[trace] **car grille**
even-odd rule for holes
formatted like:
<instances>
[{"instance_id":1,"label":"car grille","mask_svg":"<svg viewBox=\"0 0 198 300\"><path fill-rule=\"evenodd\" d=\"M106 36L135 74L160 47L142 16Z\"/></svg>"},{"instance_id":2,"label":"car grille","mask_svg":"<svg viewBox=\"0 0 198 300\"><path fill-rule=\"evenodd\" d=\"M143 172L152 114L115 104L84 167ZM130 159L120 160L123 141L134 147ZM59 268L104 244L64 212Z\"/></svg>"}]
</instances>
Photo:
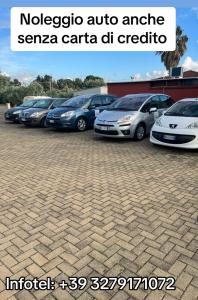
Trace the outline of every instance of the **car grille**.
<instances>
[{"instance_id":1,"label":"car grille","mask_svg":"<svg viewBox=\"0 0 198 300\"><path fill-rule=\"evenodd\" d=\"M164 133L153 131L152 134L153 137L159 141L164 143L175 144L182 144L190 142L195 139L196 136L192 135L173 134L168 133ZM172 137L176 138L173 140L172 141L171 137ZM168 137L169 135L170 137L170 139L168 139ZM166 139L165 137L166 135Z\"/></svg>"},{"instance_id":2,"label":"car grille","mask_svg":"<svg viewBox=\"0 0 198 300\"><path fill-rule=\"evenodd\" d=\"M118 135L118 132L115 130L109 130L105 131L107 130L102 130L95 128L95 132L100 134L111 135Z\"/></svg>"},{"instance_id":3,"label":"car grille","mask_svg":"<svg viewBox=\"0 0 198 300\"><path fill-rule=\"evenodd\" d=\"M29 117L29 113L25 112L22 112L21 116L26 118Z\"/></svg>"},{"instance_id":4,"label":"car grille","mask_svg":"<svg viewBox=\"0 0 198 300\"><path fill-rule=\"evenodd\" d=\"M48 115L48 119L55 119L60 120L60 115L53 114L49 114L51 115Z\"/></svg>"},{"instance_id":5,"label":"car grille","mask_svg":"<svg viewBox=\"0 0 198 300\"><path fill-rule=\"evenodd\" d=\"M114 125L108 124L96 124L97 126L110 127L114 127Z\"/></svg>"}]
</instances>

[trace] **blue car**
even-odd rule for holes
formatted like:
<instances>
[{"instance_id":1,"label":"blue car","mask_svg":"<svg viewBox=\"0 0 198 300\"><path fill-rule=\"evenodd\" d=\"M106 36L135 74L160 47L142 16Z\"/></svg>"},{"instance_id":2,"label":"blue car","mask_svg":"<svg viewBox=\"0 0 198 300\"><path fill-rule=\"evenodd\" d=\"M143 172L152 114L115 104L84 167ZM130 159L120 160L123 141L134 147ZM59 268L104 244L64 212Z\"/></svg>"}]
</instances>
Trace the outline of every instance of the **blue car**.
<instances>
[{"instance_id":1,"label":"blue car","mask_svg":"<svg viewBox=\"0 0 198 300\"><path fill-rule=\"evenodd\" d=\"M89 94L87 95L83 95L74 97L68 100L59 107L54 109L49 112L46 119L46 123L47 127L60 128L68 128L75 129L79 131L84 131L88 128L93 127L94 121L97 115L102 111L98 108L107 106L114 102L118 98L112 95L102 94Z\"/></svg>"}]
</instances>

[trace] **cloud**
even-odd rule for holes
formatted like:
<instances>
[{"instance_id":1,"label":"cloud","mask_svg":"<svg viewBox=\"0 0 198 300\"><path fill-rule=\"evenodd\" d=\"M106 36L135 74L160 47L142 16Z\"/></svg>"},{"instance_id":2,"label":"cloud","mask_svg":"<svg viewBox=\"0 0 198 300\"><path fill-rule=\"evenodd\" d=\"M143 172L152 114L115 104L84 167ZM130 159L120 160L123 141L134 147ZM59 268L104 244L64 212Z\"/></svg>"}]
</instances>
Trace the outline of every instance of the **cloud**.
<instances>
[{"instance_id":1,"label":"cloud","mask_svg":"<svg viewBox=\"0 0 198 300\"><path fill-rule=\"evenodd\" d=\"M36 76L37 75L33 72L29 71L29 68L27 68L27 62L31 60L31 57L29 57L19 58L18 54L10 50L10 43L9 38L5 38L1 40L0 55L0 72L8 76L13 79L18 78L22 83L26 84L32 81Z\"/></svg>"},{"instance_id":2,"label":"cloud","mask_svg":"<svg viewBox=\"0 0 198 300\"><path fill-rule=\"evenodd\" d=\"M193 10L196 14L198 20L198 7L194 7L193 9L192 7L192 12Z\"/></svg>"},{"instance_id":3,"label":"cloud","mask_svg":"<svg viewBox=\"0 0 198 300\"><path fill-rule=\"evenodd\" d=\"M14 74L16 75L12 76L13 79L13 77L18 79L18 80L24 84L28 84L35 79L36 75L32 73L25 72L23 73Z\"/></svg>"},{"instance_id":4,"label":"cloud","mask_svg":"<svg viewBox=\"0 0 198 300\"><path fill-rule=\"evenodd\" d=\"M136 73L136 75L135 73L133 77L132 75L132 79L137 81L140 80L141 80L141 74L140 73Z\"/></svg>"},{"instance_id":5,"label":"cloud","mask_svg":"<svg viewBox=\"0 0 198 300\"><path fill-rule=\"evenodd\" d=\"M190 70L197 71L198 73L198 61L194 61L189 55L184 61L182 65L185 71L186 70Z\"/></svg>"},{"instance_id":6,"label":"cloud","mask_svg":"<svg viewBox=\"0 0 198 300\"><path fill-rule=\"evenodd\" d=\"M153 70L148 72L147 72L143 74L138 73L133 75L133 80L136 81L147 80L154 79L166 76L168 75L168 72L165 70Z\"/></svg>"}]
</instances>

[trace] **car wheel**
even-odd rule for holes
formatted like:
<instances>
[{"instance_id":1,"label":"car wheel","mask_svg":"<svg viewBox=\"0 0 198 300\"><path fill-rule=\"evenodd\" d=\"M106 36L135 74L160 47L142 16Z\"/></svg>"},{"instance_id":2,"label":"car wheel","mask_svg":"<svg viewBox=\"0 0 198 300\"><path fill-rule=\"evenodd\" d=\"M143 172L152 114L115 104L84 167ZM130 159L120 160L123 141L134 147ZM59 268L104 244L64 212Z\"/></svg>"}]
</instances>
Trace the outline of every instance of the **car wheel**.
<instances>
[{"instance_id":1,"label":"car wheel","mask_svg":"<svg viewBox=\"0 0 198 300\"><path fill-rule=\"evenodd\" d=\"M47 126L46 121L46 117L44 117L41 121L41 126L42 128L46 128Z\"/></svg>"},{"instance_id":2,"label":"car wheel","mask_svg":"<svg viewBox=\"0 0 198 300\"><path fill-rule=\"evenodd\" d=\"M77 119L76 125L76 129L79 131L85 131L87 128L87 123L85 119L81 117Z\"/></svg>"},{"instance_id":3,"label":"car wheel","mask_svg":"<svg viewBox=\"0 0 198 300\"><path fill-rule=\"evenodd\" d=\"M135 139L139 141L143 140L145 136L146 132L145 125L143 124L139 124L136 129L135 134Z\"/></svg>"}]
</instances>

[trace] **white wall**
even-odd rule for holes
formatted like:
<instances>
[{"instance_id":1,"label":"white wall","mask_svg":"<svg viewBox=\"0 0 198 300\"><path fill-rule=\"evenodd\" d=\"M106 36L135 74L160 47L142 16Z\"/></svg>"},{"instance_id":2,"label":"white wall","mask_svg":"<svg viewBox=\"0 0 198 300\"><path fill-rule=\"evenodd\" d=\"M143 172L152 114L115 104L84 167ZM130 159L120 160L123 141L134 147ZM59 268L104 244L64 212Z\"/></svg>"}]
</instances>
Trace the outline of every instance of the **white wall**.
<instances>
[{"instance_id":1,"label":"white wall","mask_svg":"<svg viewBox=\"0 0 198 300\"><path fill-rule=\"evenodd\" d=\"M107 91L107 86L104 86L100 87L94 88L82 90L74 92L74 96L82 95L87 94L105 94L109 93Z\"/></svg>"}]
</instances>

